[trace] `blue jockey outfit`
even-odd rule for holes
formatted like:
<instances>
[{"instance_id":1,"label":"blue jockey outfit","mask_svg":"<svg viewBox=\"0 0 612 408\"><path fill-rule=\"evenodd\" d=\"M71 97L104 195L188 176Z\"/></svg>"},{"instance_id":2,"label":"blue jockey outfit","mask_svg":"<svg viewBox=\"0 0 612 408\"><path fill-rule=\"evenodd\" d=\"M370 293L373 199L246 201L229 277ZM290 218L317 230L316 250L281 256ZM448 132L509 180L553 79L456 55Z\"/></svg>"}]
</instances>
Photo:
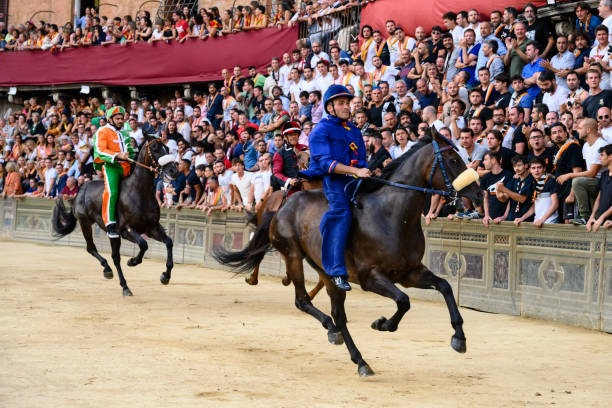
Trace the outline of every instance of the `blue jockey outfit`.
<instances>
[{"instance_id":1,"label":"blue jockey outfit","mask_svg":"<svg viewBox=\"0 0 612 408\"><path fill-rule=\"evenodd\" d=\"M348 276L345 260L345 253L347 236L352 222L352 214L348 195L345 191L345 186L355 178L351 176L334 174L335 167L340 163L344 165L360 168L367 167L367 161L366 150L361 131L350 122L344 121L335 116L330 116L318 123L309 136L309 144L311 155L309 169L299 174L307 178L323 177L323 191L329 202L329 210L323 215L320 225L320 229L322 236L322 262L325 272L331 277ZM331 98L350 95L345 87L336 85L329 88Z\"/></svg>"}]
</instances>

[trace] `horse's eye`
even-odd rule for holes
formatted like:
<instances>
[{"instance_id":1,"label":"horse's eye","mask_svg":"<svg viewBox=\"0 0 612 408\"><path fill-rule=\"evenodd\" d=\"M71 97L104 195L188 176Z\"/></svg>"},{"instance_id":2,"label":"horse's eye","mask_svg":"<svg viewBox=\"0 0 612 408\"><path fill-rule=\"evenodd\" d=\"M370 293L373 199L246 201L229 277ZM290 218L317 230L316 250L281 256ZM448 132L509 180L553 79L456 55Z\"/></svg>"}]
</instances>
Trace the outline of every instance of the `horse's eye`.
<instances>
[{"instance_id":1,"label":"horse's eye","mask_svg":"<svg viewBox=\"0 0 612 408\"><path fill-rule=\"evenodd\" d=\"M453 158L450 160L453 165L457 165L458 163L457 159L455 158Z\"/></svg>"}]
</instances>

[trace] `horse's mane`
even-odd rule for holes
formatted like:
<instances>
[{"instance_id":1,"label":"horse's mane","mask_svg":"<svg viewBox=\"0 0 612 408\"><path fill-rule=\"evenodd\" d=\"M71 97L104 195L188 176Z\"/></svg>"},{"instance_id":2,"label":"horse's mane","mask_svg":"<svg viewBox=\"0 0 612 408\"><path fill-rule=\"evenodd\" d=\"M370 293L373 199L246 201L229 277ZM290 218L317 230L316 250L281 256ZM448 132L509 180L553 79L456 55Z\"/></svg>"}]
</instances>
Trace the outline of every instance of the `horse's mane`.
<instances>
[{"instance_id":1,"label":"horse's mane","mask_svg":"<svg viewBox=\"0 0 612 408\"><path fill-rule=\"evenodd\" d=\"M380 178L388 180L402 164L408 160L418 151L425 146L431 143L432 139L429 135L422 138L405 153L399 157L391 161L388 165L383 168ZM359 189L359 193L368 193L373 192L381 188L383 184L368 179L364 179Z\"/></svg>"}]
</instances>

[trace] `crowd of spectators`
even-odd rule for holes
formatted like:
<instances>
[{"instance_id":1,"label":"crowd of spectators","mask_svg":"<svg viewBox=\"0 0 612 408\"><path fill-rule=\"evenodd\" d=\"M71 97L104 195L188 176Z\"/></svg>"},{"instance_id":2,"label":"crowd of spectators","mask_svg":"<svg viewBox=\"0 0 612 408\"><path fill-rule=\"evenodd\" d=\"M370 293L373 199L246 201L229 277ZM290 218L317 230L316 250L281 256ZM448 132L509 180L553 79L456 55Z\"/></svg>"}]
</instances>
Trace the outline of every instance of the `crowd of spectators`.
<instances>
[{"instance_id":1,"label":"crowd of spectators","mask_svg":"<svg viewBox=\"0 0 612 408\"><path fill-rule=\"evenodd\" d=\"M0 51L46 50L59 51L69 48L117 44L125 45L137 42L146 42L153 44L158 41L175 42L181 43L187 40L196 39L205 40L242 31L256 30L271 27L292 26L306 21L311 29L326 29L341 23L333 15L361 4L363 0L327 0L315 1L296 10L293 0L276 1L274 7L268 11L259 1L252 1L247 5L240 5L233 9L220 10L216 7L193 9L188 5L176 10L169 17L153 21L149 11L142 10L134 18L130 15L110 18L99 14L95 8L86 8L83 16L61 26L53 23L42 21L37 22L28 21L23 24L6 26L0 21Z\"/></svg>"},{"instance_id":2,"label":"crowd of spectators","mask_svg":"<svg viewBox=\"0 0 612 408\"><path fill-rule=\"evenodd\" d=\"M612 143L610 59L611 54L612 0L601 0L596 16L583 2L576 5L576 29L569 36L557 33L549 20L538 18L536 7L528 3L520 14L514 7L492 12L489 20L481 19L477 10L448 12L428 37L421 26L416 29L413 37L389 18L382 33L364 24L359 40L351 41L348 49L341 49L336 38L329 39L327 54L319 42L300 42L301 47L272 60L264 74L253 67L229 67L222 71L223 83L211 83L188 100L179 92L164 106L155 96L129 101L125 131L130 133L137 147L143 142L143 133L158 136L176 158L182 175L174 181L157 180L157 199L161 206L198 208L207 213L257 207L275 187L274 179L287 180L276 164L279 150L288 148L282 134L283 125L293 120L301 125L300 145L308 145L308 135L326 115L321 97L332 83L345 85L354 96L351 102L353 123L361 130L368 150L368 168L377 173L392 160L406 153L418 140L436 131L455 142L466 165L478 171L485 198L482 209L465 200L454 205L434 195L424 214L427 223L437 217L481 219L485 225L509 220L516 224L573 223L596 229L612 225ZM0 125L4 166L0 170L4 195L69 196L95 175L91 166L91 140L97 128L105 124L104 113L115 101L77 98L67 104L46 102L42 107L34 97L18 112L12 113Z\"/></svg>"}]
</instances>

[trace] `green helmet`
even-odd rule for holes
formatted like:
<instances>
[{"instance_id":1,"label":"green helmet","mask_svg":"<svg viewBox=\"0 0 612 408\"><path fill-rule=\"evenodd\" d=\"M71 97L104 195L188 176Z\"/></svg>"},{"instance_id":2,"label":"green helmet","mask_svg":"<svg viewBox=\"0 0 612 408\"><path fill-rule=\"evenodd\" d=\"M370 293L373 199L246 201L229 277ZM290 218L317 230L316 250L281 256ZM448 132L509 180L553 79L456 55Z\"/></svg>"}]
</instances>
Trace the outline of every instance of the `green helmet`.
<instances>
[{"instance_id":1,"label":"green helmet","mask_svg":"<svg viewBox=\"0 0 612 408\"><path fill-rule=\"evenodd\" d=\"M119 114L124 115L125 115L126 111L125 110L122 106L115 106L107 110L106 115L107 120L109 120L110 121L112 117Z\"/></svg>"}]
</instances>

